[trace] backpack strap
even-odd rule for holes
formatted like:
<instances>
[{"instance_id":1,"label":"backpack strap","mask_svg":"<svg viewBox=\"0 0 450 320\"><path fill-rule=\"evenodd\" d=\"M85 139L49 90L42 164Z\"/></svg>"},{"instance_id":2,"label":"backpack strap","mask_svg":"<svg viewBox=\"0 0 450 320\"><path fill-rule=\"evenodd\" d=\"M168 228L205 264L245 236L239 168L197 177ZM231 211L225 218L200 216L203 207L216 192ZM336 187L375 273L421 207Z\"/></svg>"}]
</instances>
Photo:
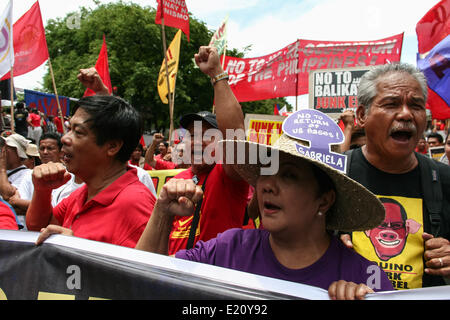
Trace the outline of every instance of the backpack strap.
<instances>
[{"instance_id":1,"label":"backpack strap","mask_svg":"<svg viewBox=\"0 0 450 320\"><path fill-rule=\"evenodd\" d=\"M346 175L349 176L350 176L350 172L353 153L354 153L354 149L352 149L345 152L344 151L344 155L348 156L347 157L346 168Z\"/></svg>"},{"instance_id":2,"label":"backpack strap","mask_svg":"<svg viewBox=\"0 0 450 320\"><path fill-rule=\"evenodd\" d=\"M186 249L189 250L193 248L194 246L195 238L200 218L200 213L203 202L203 198L197 203L196 208L194 214L193 220L192 222L189 236ZM206 184L209 174L205 179L205 180L202 187L203 194L205 194ZM195 177L194 175L193 180L197 185L199 181L199 180L196 175Z\"/></svg>"},{"instance_id":3,"label":"backpack strap","mask_svg":"<svg viewBox=\"0 0 450 320\"><path fill-rule=\"evenodd\" d=\"M17 168L12 171L9 173L7 175L8 178L17 173L23 170L27 169L27 167L23 166L18 168Z\"/></svg>"},{"instance_id":4,"label":"backpack strap","mask_svg":"<svg viewBox=\"0 0 450 320\"><path fill-rule=\"evenodd\" d=\"M443 196L439 173L439 169L436 163L431 159L416 153L417 158L419 163L419 167L421 175L422 190L424 198L425 207L428 212L429 218L430 219L431 233L437 238L439 234L441 225L441 215L443 207Z\"/></svg>"}]
</instances>

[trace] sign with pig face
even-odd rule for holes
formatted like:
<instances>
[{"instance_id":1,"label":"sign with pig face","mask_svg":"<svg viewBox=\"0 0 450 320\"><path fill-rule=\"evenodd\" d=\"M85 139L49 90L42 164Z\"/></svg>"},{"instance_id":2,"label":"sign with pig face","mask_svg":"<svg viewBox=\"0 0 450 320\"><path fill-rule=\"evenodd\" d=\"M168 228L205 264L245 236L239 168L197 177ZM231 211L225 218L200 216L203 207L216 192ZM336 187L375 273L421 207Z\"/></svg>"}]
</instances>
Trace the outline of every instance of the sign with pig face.
<instances>
[{"instance_id":1,"label":"sign with pig face","mask_svg":"<svg viewBox=\"0 0 450 320\"><path fill-rule=\"evenodd\" d=\"M402 253L405 247L407 240L408 234L414 234L419 231L421 224L412 219L407 219L407 215L402 205L394 199L384 198L380 198L386 210L386 214L385 219L379 227L365 232L370 239L378 257L381 261L386 261Z\"/></svg>"}]
</instances>

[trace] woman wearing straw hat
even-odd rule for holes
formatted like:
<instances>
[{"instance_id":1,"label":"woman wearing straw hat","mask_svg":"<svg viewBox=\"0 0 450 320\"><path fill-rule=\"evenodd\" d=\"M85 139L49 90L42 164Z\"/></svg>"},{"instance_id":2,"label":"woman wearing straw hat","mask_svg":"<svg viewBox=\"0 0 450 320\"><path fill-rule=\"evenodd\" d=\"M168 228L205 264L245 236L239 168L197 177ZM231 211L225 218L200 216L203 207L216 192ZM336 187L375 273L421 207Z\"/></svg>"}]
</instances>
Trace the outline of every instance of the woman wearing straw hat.
<instances>
[{"instance_id":1,"label":"woman wearing straw hat","mask_svg":"<svg viewBox=\"0 0 450 320\"><path fill-rule=\"evenodd\" d=\"M229 154L233 150L241 158L244 154L246 159L235 159L235 170L254 187L261 219L265 230L251 230L231 229L207 242L200 242L193 250L177 252L176 257L319 287L328 290L331 299L363 299L368 292L394 290L385 273L372 263L345 247L328 230L367 230L384 220L384 208L380 201L369 191L332 166L340 165L346 158L329 151L330 142L342 143L332 120L323 115L320 130L310 131L316 138L302 135L312 123L305 120L305 113L300 111L289 117L284 123L283 134L274 147L243 141L221 141L221 147ZM188 215L192 213L192 208L202 197L202 190L191 181L171 180L162 190L147 227L136 248L156 253L167 254L167 245L173 217L177 215ZM278 169L271 175L264 175L265 163L264 155L272 158L272 163L276 162ZM374 283L369 283L374 271L379 275ZM327 164L315 159L325 160Z\"/></svg>"}]
</instances>

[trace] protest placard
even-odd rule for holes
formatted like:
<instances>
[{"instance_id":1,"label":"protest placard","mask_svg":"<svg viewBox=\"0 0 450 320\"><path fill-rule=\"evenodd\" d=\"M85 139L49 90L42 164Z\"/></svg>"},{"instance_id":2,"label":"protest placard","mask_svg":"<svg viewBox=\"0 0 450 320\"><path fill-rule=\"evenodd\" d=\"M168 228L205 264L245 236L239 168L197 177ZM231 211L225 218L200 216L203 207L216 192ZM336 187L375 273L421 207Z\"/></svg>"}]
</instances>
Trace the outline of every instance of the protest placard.
<instances>
[{"instance_id":1,"label":"protest placard","mask_svg":"<svg viewBox=\"0 0 450 320\"><path fill-rule=\"evenodd\" d=\"M340 114L346 109L356 109L358 106L358 98L357 100L359 82L361 78L366 72L370 70L370 67L358 67L354 68L333 69L319 70L315 70L311 72L309 81L310 89L310 108L329 114Z\"/></svg>"},{"instance_id":2,"label":"protest placard","mask_svg":"<svg viewBox=\"0 0 450 320\"><path fill-rule=\"evenodd\" d=\"M249 141L269 145L273 145L277 141L279 137L282 133L282 128L283 122L287 117L279 116L268 115L258 114L247 114L245 120L245 124L247 139Z\"/></svg>"}]
</instances>

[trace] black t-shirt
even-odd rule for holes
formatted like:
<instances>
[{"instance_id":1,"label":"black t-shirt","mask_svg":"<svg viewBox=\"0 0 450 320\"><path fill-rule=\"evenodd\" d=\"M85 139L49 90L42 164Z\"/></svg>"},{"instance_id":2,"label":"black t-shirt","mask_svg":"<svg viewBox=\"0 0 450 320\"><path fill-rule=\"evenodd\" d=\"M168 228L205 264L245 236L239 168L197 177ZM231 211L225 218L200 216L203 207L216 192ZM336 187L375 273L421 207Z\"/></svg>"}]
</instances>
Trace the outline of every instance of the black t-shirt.
<instances>
[{"instance_id":1,"label":"black t-shirt","mask_svg":"<svg viewBox=\"0 0 450 320\"><path fill-rule=\"evenodd\" d=\"M371 165L364 156L361 149L357 149L353 153L348 175L355 180L377 195L386 208L386 219L378 228L365 232L354 232L352 235L355 248L359 253L368 259L373 261L383 268L397 289L407 289L441 285L446 285L441 277L430 276L424 273L424 262L423 258L424 246L422 238L423 232L431 233L430 228L430 221L424 206L422 189L421 172L418 166L410 172L402 174L392 174L384 172Z\"/></svg>"},{"instance_id":2,"label":"black t-shirt","mask_svg":"<svg viewBox=\"0 0 450 320\"><path fill-rule=\"evenodd\" d=\"M16 111L14 115L15 121L15 131L22 134L23 133L25 133L26 134L28 130L28 124L27 122L28 114L29 113L24 110L18 111L20 110Z\"/></svg>"}]
</instances>

